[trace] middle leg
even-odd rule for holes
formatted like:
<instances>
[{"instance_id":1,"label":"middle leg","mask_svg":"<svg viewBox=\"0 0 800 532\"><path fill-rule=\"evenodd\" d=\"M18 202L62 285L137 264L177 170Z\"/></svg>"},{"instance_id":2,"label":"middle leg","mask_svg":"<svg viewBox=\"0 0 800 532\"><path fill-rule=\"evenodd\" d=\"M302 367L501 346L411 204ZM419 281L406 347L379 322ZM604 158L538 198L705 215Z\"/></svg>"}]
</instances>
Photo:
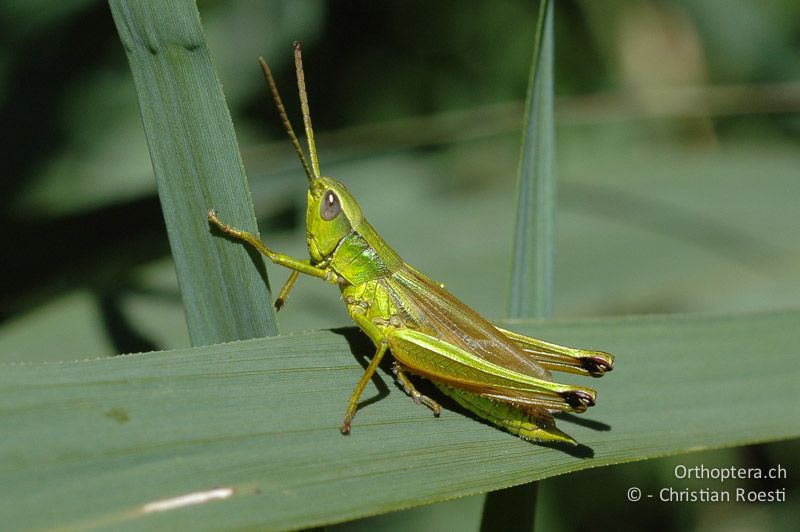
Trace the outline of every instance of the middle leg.
<instances>
[{"instance_id":1,"label":"middle leg","mask_svg":"<svg viewBox=\"0 0 800 532\"><path fill-rule=\"evenodd\" d=\"M419 392L414 386L408 377L403 367L397 362L394 362L392 370L393 372L402 386L405 392L418 404L424 404L432 410L435 416L439 417L441 409L439 404L433 400Z\"/></svg>"}]
</instances>

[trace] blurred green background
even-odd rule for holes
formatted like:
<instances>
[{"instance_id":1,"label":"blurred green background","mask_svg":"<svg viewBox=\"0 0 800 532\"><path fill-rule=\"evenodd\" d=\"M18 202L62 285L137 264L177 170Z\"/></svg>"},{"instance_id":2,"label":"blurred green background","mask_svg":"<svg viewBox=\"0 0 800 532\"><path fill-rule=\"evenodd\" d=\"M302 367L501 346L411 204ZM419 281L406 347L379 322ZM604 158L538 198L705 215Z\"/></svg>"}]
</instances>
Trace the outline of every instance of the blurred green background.
<instances>
[{"instance_id":1,"label":"blurred green background","mask_svg":"<svg viewBox=\"0 0 800 532\"><path fill-rule=\"evenodd\" d=\"M719 0L651 1L561 1L556 2L556 106L559 198L555 317L697 312L751 312L798 307L800 291L800 4L792 0L732 3ZM519 136L537 9L537 2L336 2L200 1L200 12L240 142L264 239L275 249L301 257L306 254L303 235L305 178L281 127L254 59L263 54L272 66L293 121L299 126L290 42L301 40L322 171L347 183L375 227L403 257L490 318L503 315L511 242ZM130 72L106 3L92 0L0 2L0 104L4 174L0 182L0 232L5 249L0 287L0 362L64 360L188 346L188 338ZM797 441L720 451L583 472L541 482L538 523L543 530L614 529L793 530L799 519ZM692 486L671 476L675 463L788 467L789 503L771 505L627 503L627 487ZM282 333L350 324L337 292L314 280L301 279L279 319ZM363 526L408 527L458 523L477 530L482 500L473 497L362 522ZM270 266L273 288L288 274Z\"/></svg>"}]
</instances>

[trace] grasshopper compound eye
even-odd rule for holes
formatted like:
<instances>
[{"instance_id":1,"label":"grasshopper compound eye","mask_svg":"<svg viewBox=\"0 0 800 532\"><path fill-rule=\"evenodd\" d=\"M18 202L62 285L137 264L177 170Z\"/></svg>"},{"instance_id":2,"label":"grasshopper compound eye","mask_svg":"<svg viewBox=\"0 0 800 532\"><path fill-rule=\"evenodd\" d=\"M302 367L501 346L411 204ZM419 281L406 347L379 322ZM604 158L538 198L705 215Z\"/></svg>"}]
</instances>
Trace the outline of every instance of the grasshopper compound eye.
<instances>
[{"instance_id":1,"label":"grasshopper compound eye","mask_svg":"<svg viewBox=\"0 0 800 532\"><path fill-rule=\"evenodd\" d=\"M335 218L341 211L341 205L338 196L333 191L329 190L325 192L320 208L320 215L324 221L329 221Z\"/></svg>"}]
</instances>

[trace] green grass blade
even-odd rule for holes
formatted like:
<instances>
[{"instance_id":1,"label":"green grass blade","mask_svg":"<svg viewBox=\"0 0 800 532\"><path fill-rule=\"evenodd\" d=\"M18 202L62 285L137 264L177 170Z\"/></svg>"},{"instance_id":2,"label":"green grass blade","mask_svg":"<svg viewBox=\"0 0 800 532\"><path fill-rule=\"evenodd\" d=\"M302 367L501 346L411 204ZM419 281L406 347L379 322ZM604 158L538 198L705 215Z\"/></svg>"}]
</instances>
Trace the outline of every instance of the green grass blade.
<instances>
[{"instance_id":1,"label":"green grass blade","mask_svg":"<svg viewBox=\"0 0 800 532\"><path fill-rule=\"evenodd\" d=\"M572 453L528 443L445 406L437 419L394 386L389 372L378 372L388 394L360 409L349 438L338 434L343 407L363 369L351 353L351 344L360 357L373 353L368 341L357 331L319 331L182 350L66 363L7 365L0 367L0 475L0 512L6 529L121 527L179 529L297 528L353 518L505 487L587 468L711 448L800 437L800 395L793 392L800 377L800 311L719 317L687 316L514 323L511 328L549 340L606 349L620 356L616 371L590 384L599 390L598 404L579 418L587 424L561 419L558 424L585 446ZM143 515L145 503L226 486L236 490L231 498L181 509ZM371 382L363 398L371 399L381 392Z\"/></svg>"},{"instance_id":2,"label":"green grass blade","mask_svg":"<svg viewBox=\"0 0 800 532\"><path fill-rule=\"evenodd\" d=\"M554 84L553 79L554 51L553 4L548 0L541 0L525 108L523 133L518 176L516 221L507 307L507 316L511 318L548 318L552 317L555 239L556 190L554 120ZM537 493L537 483L530 483L488 493L485 498L481 530L487 532L494 530L534 530Z\"/></svg>"},{"instance_id":3,"label":"green grass blade","mask_svg":"<svg viewBox=\"0 0 800 532\"><path fill-rule=\"evenodd\" d=\"M204 37L196 7L193 2L175 2L110 0L111 10L132 71L186 314L192 345L202 345L275 334L276 330L264 261L241 245L211 234L206 218L208 209L216 207L227 222L249 231L257 231L251 199L229 112ZM254 61L254 76L258 72Z\"/></svg>"},{"instance_id":4,"label":"green grass blade","mask_svg":"<svg viewBox=\"0 0 800 532\"><path fill-rule=\"evenodd\" d=\"M518 181L518 199L507 314L511 318L546 318L552 315L553 273L554 267L556 191L553 96L553 4L548 0L541 0L540 10L526 103Z\"/></svg>"}]
</instances>

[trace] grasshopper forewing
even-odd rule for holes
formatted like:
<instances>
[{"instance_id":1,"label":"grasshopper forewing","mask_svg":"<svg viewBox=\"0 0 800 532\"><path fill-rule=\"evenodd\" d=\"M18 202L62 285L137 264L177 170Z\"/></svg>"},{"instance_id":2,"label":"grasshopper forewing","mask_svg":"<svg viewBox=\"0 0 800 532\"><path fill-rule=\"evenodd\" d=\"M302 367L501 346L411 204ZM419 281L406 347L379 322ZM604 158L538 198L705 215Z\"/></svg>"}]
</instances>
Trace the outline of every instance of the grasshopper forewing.
<instances>
[{"instance_id":1,"label":"grasshopper forewing","mask_svg":"<svg viewBox=\"0 0 800 532\"><path fill-rule=\"evenodd\" d=\"M323 279L339 287L351 318L376 346L376 352L350 399L341 428L342 434L349 434L361 393L388 350L395 359L393 370L400 385L417 403L427 405L437 416L441 409L436 402L417 391L408 375L412 374L429 379L445 394L478 416L512 433L529 440L576 443L574 439L557 429L552 414L559 412L582 412L595 404L596 391L585 387L554 383L550 370L555 370L599 377L613 368L613 357L607 353L563 347L496 327L437 284L404 262L376 232L363 215L358 204L342 183L320 174L305 85L300 47L296 42L294 48L298 86L310 160L309 164L290 123L270 70L263 58L259 61L283 123L304 168L308 181L307 238L310 260L301 260L270 250L256 236L224 224L213 209L208 214L209 221L226 234L249 243L275 263L293 270L276 301L276 308L281 309L300 272Z\"/></svg>"}]
</instances>

